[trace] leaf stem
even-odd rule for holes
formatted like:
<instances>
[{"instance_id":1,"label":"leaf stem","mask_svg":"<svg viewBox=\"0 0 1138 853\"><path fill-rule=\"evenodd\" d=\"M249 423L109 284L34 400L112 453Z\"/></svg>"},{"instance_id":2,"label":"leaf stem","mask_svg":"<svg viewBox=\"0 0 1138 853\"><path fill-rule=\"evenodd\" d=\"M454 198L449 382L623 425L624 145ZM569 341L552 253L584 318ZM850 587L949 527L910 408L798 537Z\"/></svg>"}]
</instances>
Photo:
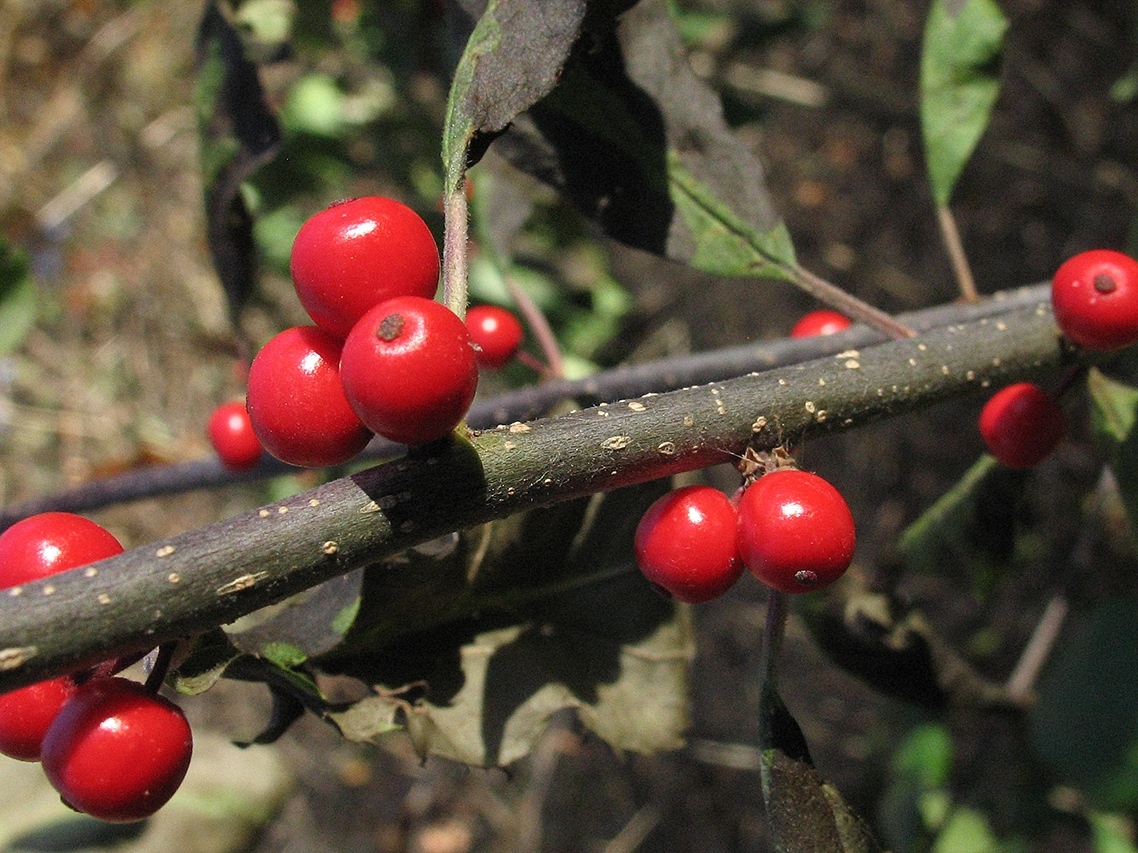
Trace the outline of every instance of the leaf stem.
<instances>
[{"instance_id":1,"label":"leaf stem","mask_svg":"<svg viewBox=\"0 0 1138 853\"><path fill-rule=\"evenodd\" d=\"M464 174L456 185L447 187L444 198L444 214L443 269L443 303L461 318L465 318L467 299L468 209L466 190L466 178Z\"/></svg>"},{"instance_id":2,"label":"leaf stem","mask_svg":"<svg viewBox=\"0 0 1138 853\"><path fill-rule=\"evenodd\" d=\"M818 300L853 320L876 330L887 338L898 339L913 337L918 333L912 328L883 311L878 309L823 278L798 265L784 268L792 282Z\"/></svg>"},{"instance_id":3,"label":"leaf stem","mask_svg":"<svg viewBox=\"0 0 1138 853\"><path fill-rule=\"evenodd\" d=\"M980 298L954 215L947 205L938 205L936 209L938 222L944 242L962 298L968 302L976 302Z\"/></svg>"}]
</instances>

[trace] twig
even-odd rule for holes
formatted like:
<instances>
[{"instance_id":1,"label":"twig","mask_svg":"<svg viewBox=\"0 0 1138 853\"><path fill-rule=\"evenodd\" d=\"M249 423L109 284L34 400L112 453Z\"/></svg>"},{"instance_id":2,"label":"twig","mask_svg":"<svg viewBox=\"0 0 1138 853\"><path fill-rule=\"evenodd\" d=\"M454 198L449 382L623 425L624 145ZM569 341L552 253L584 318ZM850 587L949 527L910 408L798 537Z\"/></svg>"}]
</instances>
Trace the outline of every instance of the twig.
<instances>
[{"instance_id":1,"label":"twig","mask_svg":"<svg viewBox=\"0 0 1138 853\"><path fill-rule=\"evenodd\" d=\"M1067 615L1068 607L1066 600L1062 595L1056 595L1049 601L1017 663L1006 683L1006 691L1016 702L1025 702L1029 700L1039 675L1055 644Z\"/></svg>"},{"instance_id":2,"label":"twig","mask_svg":"<svg viewBox=\"0 0 1138 853\"><path fill-rule=\"evenodd\" d=\"M542 416L560 401L603 402L672 390L780 367L880 342L883 337L862 325L835 335L762 342L620 368L575 381L559 380L538 384L488 400L476 401L466 420L472 428L483 429ZM253 470L236 474L225 469L213 458L139 469L0 508L0 530L31 514L52 510L83 512L114 504L245 482L252 482L301 470L267 457ZM954 323L968 322L1013 311L1024 306L1042 304L1047 300L1048 285L1042 284L1000 293L974 304L953 304L926 309L897 318L912 328L924 331ZM401 447L377 438L362 455L360 460L390 458L403 452Z\"/></svg>"},{"instance_id":3,"label":"twig","mask_svg":"<svg viewBox=\"0 0 1138 853\"><path fill-rule=\"evenodd\" d=\"M89 666L99 661L199 633L362 566L373 564L434 538L532 508L671 476L737 458L748 447L761 451L847 429L965 395L986 384L1001 383L1064 367L1075 357L1056 335L1052 314L1042 305L1002 315L999 323L982 320L931 331L917 340L895 341L750 376L587 409L554 418L496 428L466 440L448 440L257 510L130 551L87 567L6 591L0 598L0 691ZM760 414L779 429L753 431Z\"/></svg>"},{"instance_id":4,"label":"twig","mask_svg":"<svg viewBox=\"0 0 1138 853\"><path fill-rule=\"evenodd\" d=\"M937 206L937 217L944 242L962 298L968 302L975 302L980 299L955 218L948 206Z\"/></svg>"}]
</instances>

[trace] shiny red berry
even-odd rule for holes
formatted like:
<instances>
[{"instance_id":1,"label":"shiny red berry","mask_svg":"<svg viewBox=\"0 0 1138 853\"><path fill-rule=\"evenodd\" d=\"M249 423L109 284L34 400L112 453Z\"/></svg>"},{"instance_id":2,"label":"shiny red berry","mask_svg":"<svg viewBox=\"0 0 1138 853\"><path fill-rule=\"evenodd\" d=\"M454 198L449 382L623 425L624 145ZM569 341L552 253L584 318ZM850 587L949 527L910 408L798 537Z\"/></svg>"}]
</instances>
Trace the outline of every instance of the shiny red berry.
<instances>
[{"instance_id":1,"label":"shiny red berry","mask_svg":"<svg viewBox=\"0 0 1138 853\"><path fill-rule=\"evenodd\" d=\"M814 474L795 469L781 469L763 475L743 493L738 506L738 545L741 558L750 571L770 587L788 593L801 593L821 589L840 578L851 563L856 542L854 521L844 498L828 481Z\"/></svg>"},{"instance_id":2,"label":"shiny red berry","mask_svg":"<svg viewBox=\"0 0 1138 853\"><path fill-rule=\"evenodd\" d=\"M395 296L410 295L431 298L437 289L440 265L438 250L433 234L418 214L408 206L389 198L370 196L338 202L308 219L297 234L291 251L290 268L295 288L302 305L316 324L341 339L345 338L355 323L374 306Z\"/></svg>"},{"instance_id":3,"label":"shiny red berry","mask_svg":"<svg viewBox=\"0 0 1138 853\"><path fill-rule=\"evenodd\" d=\"M353 411L344 393L340 378L341 341L317 327L303 326L285 330L274 337L259 351L250 366L246 402L255 434L265 450L281 461L303 467L321 467L343 463L357 455L368 444L370 433Z\"/></svg>"},{"instance_id":4,"label":"shiny red berry","mask_svg":"<svg viewBox=\"0 0 1138 853\"><path fill-rule=\"evenodd\" d=\"M229 401L218 406L212 413L207 426L207 432L211 443L223 466L231 471L243 471L255 467L263 454L263 449L254 431L251 418L243 401Z\"/></svg>"},{"instance_id":5,"label":"shiny red berry","mask_svg":"<svg viewBox=\"0 0 1138 853\"><path fill-rule=\"evenodd\" d=\"M743 570L736 546L736 510L730 499L719 490L706 486L690 486L677 489L657 499L642 516L634 535L634 549L638 566L648 580L678 600L694 603L705 602L720 596L736 582Z\"/></svg>"},{"instance_id":6,"label":"shiny red berry","mask_svg":"<svg viewBox=\"0 0 1138 853\"><path fill-rule=\"evenodd\" d=\"M1051 298L1056 321L1064 335L1077 345L1096 350L1113 350L1138 342L1138 261L1114 250L1096 249L1078 254L1064 262L1055 273L1052 283Z\"/></svg>"},{"instance_id":7,"label":"shiny red berry","mask_svg":"<svg viewBox=\"0 0 1138 853\"><path fill-rule=\"evenodd\" d=\"M1067 432L1066 415L1052 397L1036 385L1029 383L1017 383L1001 389L984 405L979 420L979 431L990 453L1002 464L1012 469L1023 469L1035 466L1049 456Z\"/></svg>"},{"instance_id":8,"label":"shiny red berry","mask_svg":"<svg viewBox=\"0 0 1138 853\"><path fill-rule=\"evenodd\" d=\"M36 761L40 759L42 742L46 732L63 706L76 691L76 683L70 675L32 684L0 695L0 753L19 760Z\"/></svg>"},{"instance_id":9,"label":"shiny red berry","mask_svg":"<svg viewBox=\"0 0 1138 853\"><path fill-rule=\"evenodd\" d=\"M164 698L150 693L143 685L124 678L96 678L81 685L55 718L44 737L41 761L46 775L65 803L76 810L108 822L133 822L149 816L166 803L179 787L191 762L192 734L181 708Z\"/></svg>"},{"instance_id":10,"label":"shiny red berry","mask_svg":"<svg viewBox=\"0 0 1138 853\"><path fill-rule=\"evenodd\" d=\"M117 555L123 551L123 547L111 533L95 522L72 513L52 511L34 515L17 522L0 534L0 589L20 585Z\"/></svg>"},{"instance_id":11,"label":"shiny red berry","mask_svg":"<svg viewBox=\"0 0 1138 853\"><path fill-rule=\"evenodd\" d=\"M801 317L790 331L790 337L797 338L834 334L849 328L852 324L849 318L835 311L824 309L810 312Z\"/></svg>"},{"instance_id":12,"label":"shiny red berry","mask_svg":"<svg viewBox=\"0 0 1138 853\"><path fill-rule=\"evenodd\" d=\"M492 369L500 368L510 361L516 354L521 345L524 335L523 327L514 314L502 307L491 305L482 305L470 308L467 312L465 321L472 339L477 347L477 359L480 364Z\"/></svg>"},{"instance_id":13,"label":"shiny red berry","mask_svg":"<svg viewBox=\"0 0 1138 853\"><path fill-rule=\"evenodd\" d=\"M24 518L0 534L0 588L15 587L117 555L124 549L117 539L100 525L81 516L64 512L47 512ZM0 695L0 753L22 760L37 761L45 732L65 702L75 692L75 683L69 675L34 684Z\"/></svg>"},{"instance_id":14,"label":"shiny red berry","mask_svg":"<svg viewBox=\"0 0 1138 853\"><path fill-rule=\"evenodd\" d=\"M477 390L478 372L474 346L464 322L445 306L430 299L410 296L391 299L368 312L354 327L345 342L339 370L347 398L361 420L376 433L395 442L416 446L447 436L464 418Z\"/></svg>"}]
</instances>

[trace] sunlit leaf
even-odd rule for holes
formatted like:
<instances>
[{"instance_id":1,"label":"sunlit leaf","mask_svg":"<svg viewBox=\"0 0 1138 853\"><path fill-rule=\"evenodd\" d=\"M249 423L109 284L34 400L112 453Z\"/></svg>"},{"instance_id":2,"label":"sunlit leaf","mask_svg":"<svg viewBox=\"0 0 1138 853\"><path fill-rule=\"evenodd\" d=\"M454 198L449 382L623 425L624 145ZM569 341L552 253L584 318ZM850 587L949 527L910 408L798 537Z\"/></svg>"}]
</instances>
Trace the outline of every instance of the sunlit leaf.
<instances>
[{"instance_id":1,"label":"sunlit leaf","mask_svg":"<svg viewBox=\"0 0 1138 853\"><path fill-rule=\"evenodd\" d=\"M1008 22L993 0L933 0L926 22L921 60L921 117L927 164L934 200L941 206L946 206L959 177L989 122L991 111L999 92L999 63Z\"/></svg>"},{"instance_id":2,"label":"sunlit leaf","mask_svg":"<svg viewBox=\"0 0 1138 853\"><path fill-rule=\"evenodd\" d=\"M449 189L456 188L468 165L478 160L489 141L553 87L576 39L585 15L585 0L489 0L468 41L452 82L443 137L443 157Z\"/></svg>"},{"instance_id":3,"label":"sunlit leaf","mask_svg":"<svg viewBox=\"0 0 1138 853\"><path fill-rule=\"evenodd\" d=\"M589 49L573 53L556 87L510 126L494 143L494 149L516 166L556 188L615 240L715 274L780 277L795 263L792 244L767 189L761 163L726 124L717 93L691 71L683 42L663 0L642 0L606 29L590 30Z\"/></svg>"}]
</instances>

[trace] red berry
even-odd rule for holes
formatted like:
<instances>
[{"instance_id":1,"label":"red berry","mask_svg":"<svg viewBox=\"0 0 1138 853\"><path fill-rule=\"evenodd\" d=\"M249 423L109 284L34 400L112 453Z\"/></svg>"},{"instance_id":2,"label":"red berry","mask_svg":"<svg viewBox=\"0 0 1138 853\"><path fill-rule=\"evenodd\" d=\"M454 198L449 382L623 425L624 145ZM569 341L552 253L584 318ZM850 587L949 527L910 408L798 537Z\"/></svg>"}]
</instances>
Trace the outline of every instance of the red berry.
<instances>
[{"instance_id":1,"label":"red berry","mask_svg":"<svg viewBox=\"0 0 1138 853\"><path fill-rule=\"evenodd\" d=\"M1029 383L1017 383L1004 388L998 392L985 404L979 419L979 429L990 453L1002 464L1013 469L1030 468L1048 457L1067 432L1066 415L1052 397L1036 385Z\"/></svg>"},{"instance_id":2,"label":"red berry","mask_svg":"<svg viewBox=\"0 0 1138 853\"><path fill-rule=\"evenodd\" d=\"M788 593L807 592L823 588L842 576L852 560L856 541L854 521L844 498L831 484L819 476L795 469L781 469L763 475L743 493L738 505L738 546L743 563L762 581L772 588Z\"/></svg>"},{"instance_id":3,"label":"red berry","mask_svg":"<svg viewBox=\"0 0 1138 853\"><path fill-rule=\"evenodd\" d=\"M80 686L49 728L43 742L42 761L45 774L67 805L94 817L111 822L132 822L148 817L165 804L181 784L190 763L192 748L191 730L179 706L149 692L139 682L116 678L96 678Z\"/></svg>"},{"instance_id":4,"label":"red berry","mask_svg":"<svg viewBox=\"0 0 1138 853\"><path fill-rule=\"evenodd\" d=\"M514 357L521 345L524 335L523 327L513 313L499 306L483 305L470 308L467 312L465 321L472 339L477 347L477 359L480 364L493 369L501 368Z\"/></svg>"},{"instance_id":5,"label":"red berry","mask_svg":"<svg viewBox=\"0 0 1138 853\"><path fill-rule=\"evenodd\" d=\"M706 486L690 486L677 489L657 499L642 516L635 533L634 548L638 565L647 579L677 599L693 603L706 602L724 594L737 580L744 569L735 544L736 510L730 499L719 490Z\"/></svg>"},{"instance_id":6,"label":"red berry","mask_svg":"<svg viewBox=\"0 0 1138 853\"><path fill-rule=\"evenodd\" d=\"M823 309L810 312L800 318L790 331L790 338L801 338L819 335L827 335L836 333L849 328L852 324L849 318L835 311Z\"/></svg>"},{"instance_id":7,"label":"red berry","mask_svg":"<svg viewBox=\"0 0 1138 853\"><path fill-rule=\"evenodd\" d=\"M258 352L250 367L247 391L247 407L257 439L271 455L287 463L304 467L318 467L339 464L353 458L367 445L371 435L349 405L340 380L339 366L342 344L338 339L316 327L305 326L288 329L275 336Z\"/></svg>"},{"instance_id":8,"label":"red berry","mask_svg":"<svg viewBox=\"0 0 1138 853\"><path fill-rule=\"evenodd\" d=\"M46 732L63 706L76 690L76 684L70 675L40 682L0 695L0 753L19 760L36 761L40 758L42 742Z\"/></svg>"},{"instance_id":9,"label":"red berry","mask_svg":"<svg viewBox=\"0 0 1138 853\"><path fill-rule=\"evenodd\" d=\"M101 526L81 516L63 512L47 512L24 518L0 534L0 588L14 587L117 555L124 550L116 538ZM44 734L61 707L75 690L75 683L69 675L33 684L0 696L0 753L22 760L38 760Z\"/></svg>"},{"instance_id":10,"label":"red berry","mask_svg":"<svg viewBox=\"0 0 1138 853\"><path fill-rule=\"evenodd\" d=\"M1116 251L1097 249L1078 254L1064 262L1054 274L1051 294L1053 308L1057 323L1065 336L1077 345L1096 350L1112 350L1138 342L1138 261Z\"/></svg>"},{"instance_id":11,"label":"red berry","mask_svg":"<svg viewBox=\"0 0 1138 853\"><path fill-rule=\"evenodd\" d=\"M395 442L416 445L436 440L450 433L464 417L474 397L479 377L474 346L464 323L450 309L430 299L410 296L392 299L366 313L345 341L339 370L347 398L362 421L373 431Z\"/></svg>"},{"instance_id":12,"label":"red berry","mask_svg":"<svg viewBox=\"0 0 1138 853\"><path fill-rule=\"evenodd\" d=\"M234 471L248 470L256 466L263 453L263 449L254 431L251 418L244 402L238 401L229 401L218 406L213 412L208 423L207 430L210 441L223 466Z\"/></svg>"},{"instance_id":13,"label":"red berry","mask_svg":"<svg viewBox=\"0 0 1138 853\"><path fill-rule=\"evenodd\" d=\"M6 588L37 580L119 554L124 550L116 538L100 525L81 516L63 512L45 512L21 520L5 530L0 536L0 588Z\"/></svg>"},{"instance_id":14,"label":"red berry","mask_svg":"<svg viewBox=\"0 0 1138 853\"><path fill-rule=\"evenodd\" d=\"M431 299L437 289L440 264L437 246L429 227L411 208L390 198L370 196L338 202L308 219L297 234L291 251L290 268L296 291L303 306L316 324L341 339L345 338L355 323L371 308L390 298L409 294Z\"/></svg>"}]
</instances>

